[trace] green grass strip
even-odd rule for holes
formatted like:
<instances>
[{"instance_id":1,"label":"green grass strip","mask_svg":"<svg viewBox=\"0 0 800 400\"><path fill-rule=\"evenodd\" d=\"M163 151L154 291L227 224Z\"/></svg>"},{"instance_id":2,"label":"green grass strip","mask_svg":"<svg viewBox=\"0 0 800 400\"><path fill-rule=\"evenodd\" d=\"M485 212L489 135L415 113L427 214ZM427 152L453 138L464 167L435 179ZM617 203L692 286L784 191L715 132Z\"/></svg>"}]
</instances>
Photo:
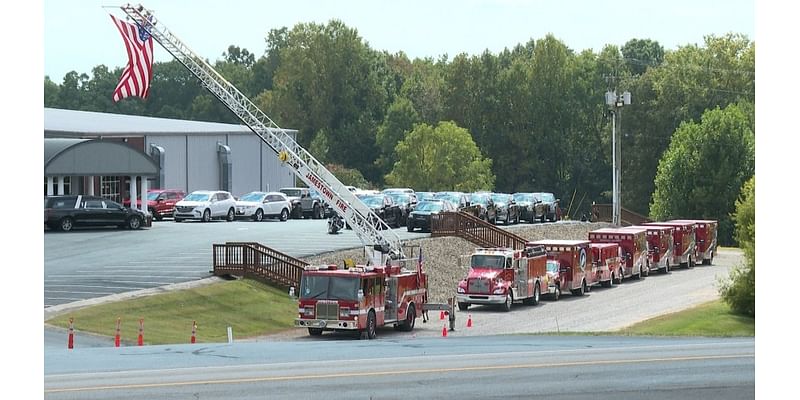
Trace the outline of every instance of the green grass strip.
<instances>
[{"instance_id":1,"label":"green grass strip","mask_svg":"<svg viewBox=\"0 0 800 400\"><path fill-rule=\"evenodd\" d=\"M69 317L74 318L74 330L115 337L117 317L121 318L121 340L125 343L137 343L140 318L144 319L144 344L174 344L190 342L193 321L197 322L196 339L198 343L227 341L227 326L232 327L234 338L250 337L268 334L292 328L294 319L297 314L297 303L281 290L252 280L247 279L219 283L201 287L84 308L50 319L46 323L67 329Z\"/></svg>"},{"instance_id":2,"label":"green grass strip","mask_svg":"<svg viewBox=\"0 0 800 400\"><path fill-rule=\"evenodd\" d=\"M619 333L633 335L684 336L733 337L755 337L755 319L735 314L731 311L729 306L721 300L716 300L682 311L657 317L638 323L619 331Z\"/></svg>"}]
</instances>

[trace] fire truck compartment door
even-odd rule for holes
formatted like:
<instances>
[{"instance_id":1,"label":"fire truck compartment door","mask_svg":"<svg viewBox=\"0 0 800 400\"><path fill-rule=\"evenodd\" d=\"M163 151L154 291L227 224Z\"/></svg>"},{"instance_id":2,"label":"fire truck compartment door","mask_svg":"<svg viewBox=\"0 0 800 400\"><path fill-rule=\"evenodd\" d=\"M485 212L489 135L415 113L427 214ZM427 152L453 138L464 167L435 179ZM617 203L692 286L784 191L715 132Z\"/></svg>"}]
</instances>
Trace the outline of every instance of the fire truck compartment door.
<instances>
[{"instance_id":1,"label":"fire truck compartment door","mask_svg":"<svg viewBox=\"0 0 800 400\"><path fill-rule=\"evenodd\" d=\"M385 320L397 320L397 307L399 306L397 297L397 287L398 281L396 277L387 278L387 290L386 292L384 309L385 315Z\"/></svg>"},{"instance_id":2,"label":"fire truck compartment door","mask_svg":"<svg viewBox=\"0 0 800 400\"><path fill-rule=\"evenodd\" d=\"M528 285L528 269L527 262L523 263L518 259L514 260L514 264L516 279L516 292L517 298L522 298L530 296Z\"/></svg>"}]
</instances>

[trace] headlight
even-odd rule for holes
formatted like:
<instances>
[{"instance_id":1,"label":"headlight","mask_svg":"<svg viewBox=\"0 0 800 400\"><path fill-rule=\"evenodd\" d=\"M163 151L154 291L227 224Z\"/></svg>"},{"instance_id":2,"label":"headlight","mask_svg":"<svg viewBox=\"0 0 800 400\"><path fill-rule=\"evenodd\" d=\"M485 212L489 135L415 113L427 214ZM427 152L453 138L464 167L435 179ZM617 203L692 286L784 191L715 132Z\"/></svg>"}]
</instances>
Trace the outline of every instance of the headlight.
<instances>
[{"instance_id":1,"label":"headlight","mask_svg":"<svg viewBox=\"0 0 800 400\"><path fill-rule=\"evenodd\" d=\"M350 315L350 309L345 307L341 307L340 310L340 315L339 313L340 318L347 317L351 316Z\"/></svg>"},{"instance_id":2,"label":"headlight","mask_svg":"<svg viewBox=\"0 0 800 400\"><path fill-rule=\"evenodd\" d=\"M506 290L502 287L498 287L493 290L493 294L503 294L505 291Z\"/></svg>"},{"instance_id":3,"label":"headlight","mask_svg":"<svg viewBox=\"0 0 800 400\"><path fill-rule=\"evenodd\" d=\"M309 317L314 315L314 307L312 306L305 306L303 309L303 315Z\"/></svg>"},{"instance_id":4,"label":"headlight","mask_svg":"<svg viewBox=\"0 0 800 400\"><path fill-rule=\"evenodd\" d=\"M462 287L458 287L457 292L462 294L465 293L465 289Z\"/></svg>"}]
</instances>

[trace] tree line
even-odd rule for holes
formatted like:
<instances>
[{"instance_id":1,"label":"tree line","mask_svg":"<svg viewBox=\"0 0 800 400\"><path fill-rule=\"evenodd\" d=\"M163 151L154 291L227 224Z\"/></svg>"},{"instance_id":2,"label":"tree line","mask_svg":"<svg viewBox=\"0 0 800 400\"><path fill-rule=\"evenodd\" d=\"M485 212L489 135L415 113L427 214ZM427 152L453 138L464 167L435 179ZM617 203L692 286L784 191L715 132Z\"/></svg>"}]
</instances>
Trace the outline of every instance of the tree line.
<instances>
[{"instance_id":1,"label":"tree line","mask_svg":"<svg viewBox=\"0 0 800 400\"><path fill-rule=\"evenodd\" d=\"M282 127L299 130L298 141L320 160L361 186L403 185L430 191L447 190L550 191L562 199L562 206L573 218L587 211L592 202L611 203L611 118L603 97L607 90L631 91L633 103L622 110L622 199L624 208L653 217L726 219L722 242L732 242L731 212L742 184L754 174L755 44L743 35L706 36L702 45L686 45L670 51L651 39L631 39L622 46L608 45L599 51L572 49L552 35L518 44L501 52L411 59L402 52L393 54L371 48L357 31L334 19L325 24L305 23L268 31L263 56L232 44L212 65ZM70 71L60 84L44 78L44 102L46 107L233 123L239 122L180 63L174 61L155 63L150 98L112 102L111 95L123 68L94 67L90 74ZM673 193L690 188L692 193Z\"/></svg>"}]
</instances>

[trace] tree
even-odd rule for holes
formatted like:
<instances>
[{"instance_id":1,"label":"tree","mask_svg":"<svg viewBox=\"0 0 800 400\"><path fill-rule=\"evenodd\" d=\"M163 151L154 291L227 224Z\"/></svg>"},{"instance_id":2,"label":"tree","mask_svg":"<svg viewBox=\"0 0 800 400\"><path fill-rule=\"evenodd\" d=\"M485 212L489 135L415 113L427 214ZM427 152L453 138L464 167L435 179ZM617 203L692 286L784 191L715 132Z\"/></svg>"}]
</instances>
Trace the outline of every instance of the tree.
<instances>
[{"instance_id":1,"label":"tree","mask_svg":"<svg viewBox=\"0 0 800 400\"><path fill-rule=\"evenodd\" d=\"M491 171L491 160L483 157L466 129L459 127L452 121L442 121L435 127L422 123L416 125L397 146L398 159L391 173L386 176L387 183L392 186L411 187L429 191L443 191L447 190L468 192L493 189L495 178Z\"/></svg>"},{"instance_id":2,"label":"tree","mask_svg":"<svg viewBox=\"0 0 800 400\"><path fill-rule=\"evenodd\" d=\"M755 192L755 177L751 177L743 186L739 197L736 202L733 218L735 223L735 236L740 246L745 251L745 265L741 265L734 268L727 279L721 281L719 292L726 303L737 313L755 317Z\"/></svg>"},{"instance_id":3,"label":"tree","mask_svg":"<svg viewBox=\"0 0 800 400\"><path fill-rule=\"evenodd\" d=\"M635 75L640 75L645 72L648 67L657 67L663 62L664 56L664 48L656 41L648 39L631 39L622 46L621 51L630 72Z\"/></svg>"},{"instance_id":4,"label":"tree","mask_svg":"<svg viewBox=\"0 0 800 400\"><path fill-rule=\"evenodd\" d=\"M397 160L395 149L398 143L405 138L406 134L412 130L415 124L420 122L420 118L411 102L406 97L398 97L387 111L384 121L377 131L376 142L381 154L376 163L383 175L388 174L391 170Z\"/></svg>"},{"instance_id":5,"label":"tree","mask_svg":"<svg viewBox=\"0 0 800 400\"><path fill-rule=\"evenodd\" d=\"M724 245L732 244L733 234L731 214L740 189L744 182L754 175L755 153L754 118L746 113L753 112L752 105L746 103L741 105L733 104L722 110L718 108L704 113L700 123L690 122L683 123L675 133L669 147L660 160L655 181L655 191L650 209L650 215L653 220L684 219L713 219L719 221L719 242Z\"/></svg>"}]
</instances>

